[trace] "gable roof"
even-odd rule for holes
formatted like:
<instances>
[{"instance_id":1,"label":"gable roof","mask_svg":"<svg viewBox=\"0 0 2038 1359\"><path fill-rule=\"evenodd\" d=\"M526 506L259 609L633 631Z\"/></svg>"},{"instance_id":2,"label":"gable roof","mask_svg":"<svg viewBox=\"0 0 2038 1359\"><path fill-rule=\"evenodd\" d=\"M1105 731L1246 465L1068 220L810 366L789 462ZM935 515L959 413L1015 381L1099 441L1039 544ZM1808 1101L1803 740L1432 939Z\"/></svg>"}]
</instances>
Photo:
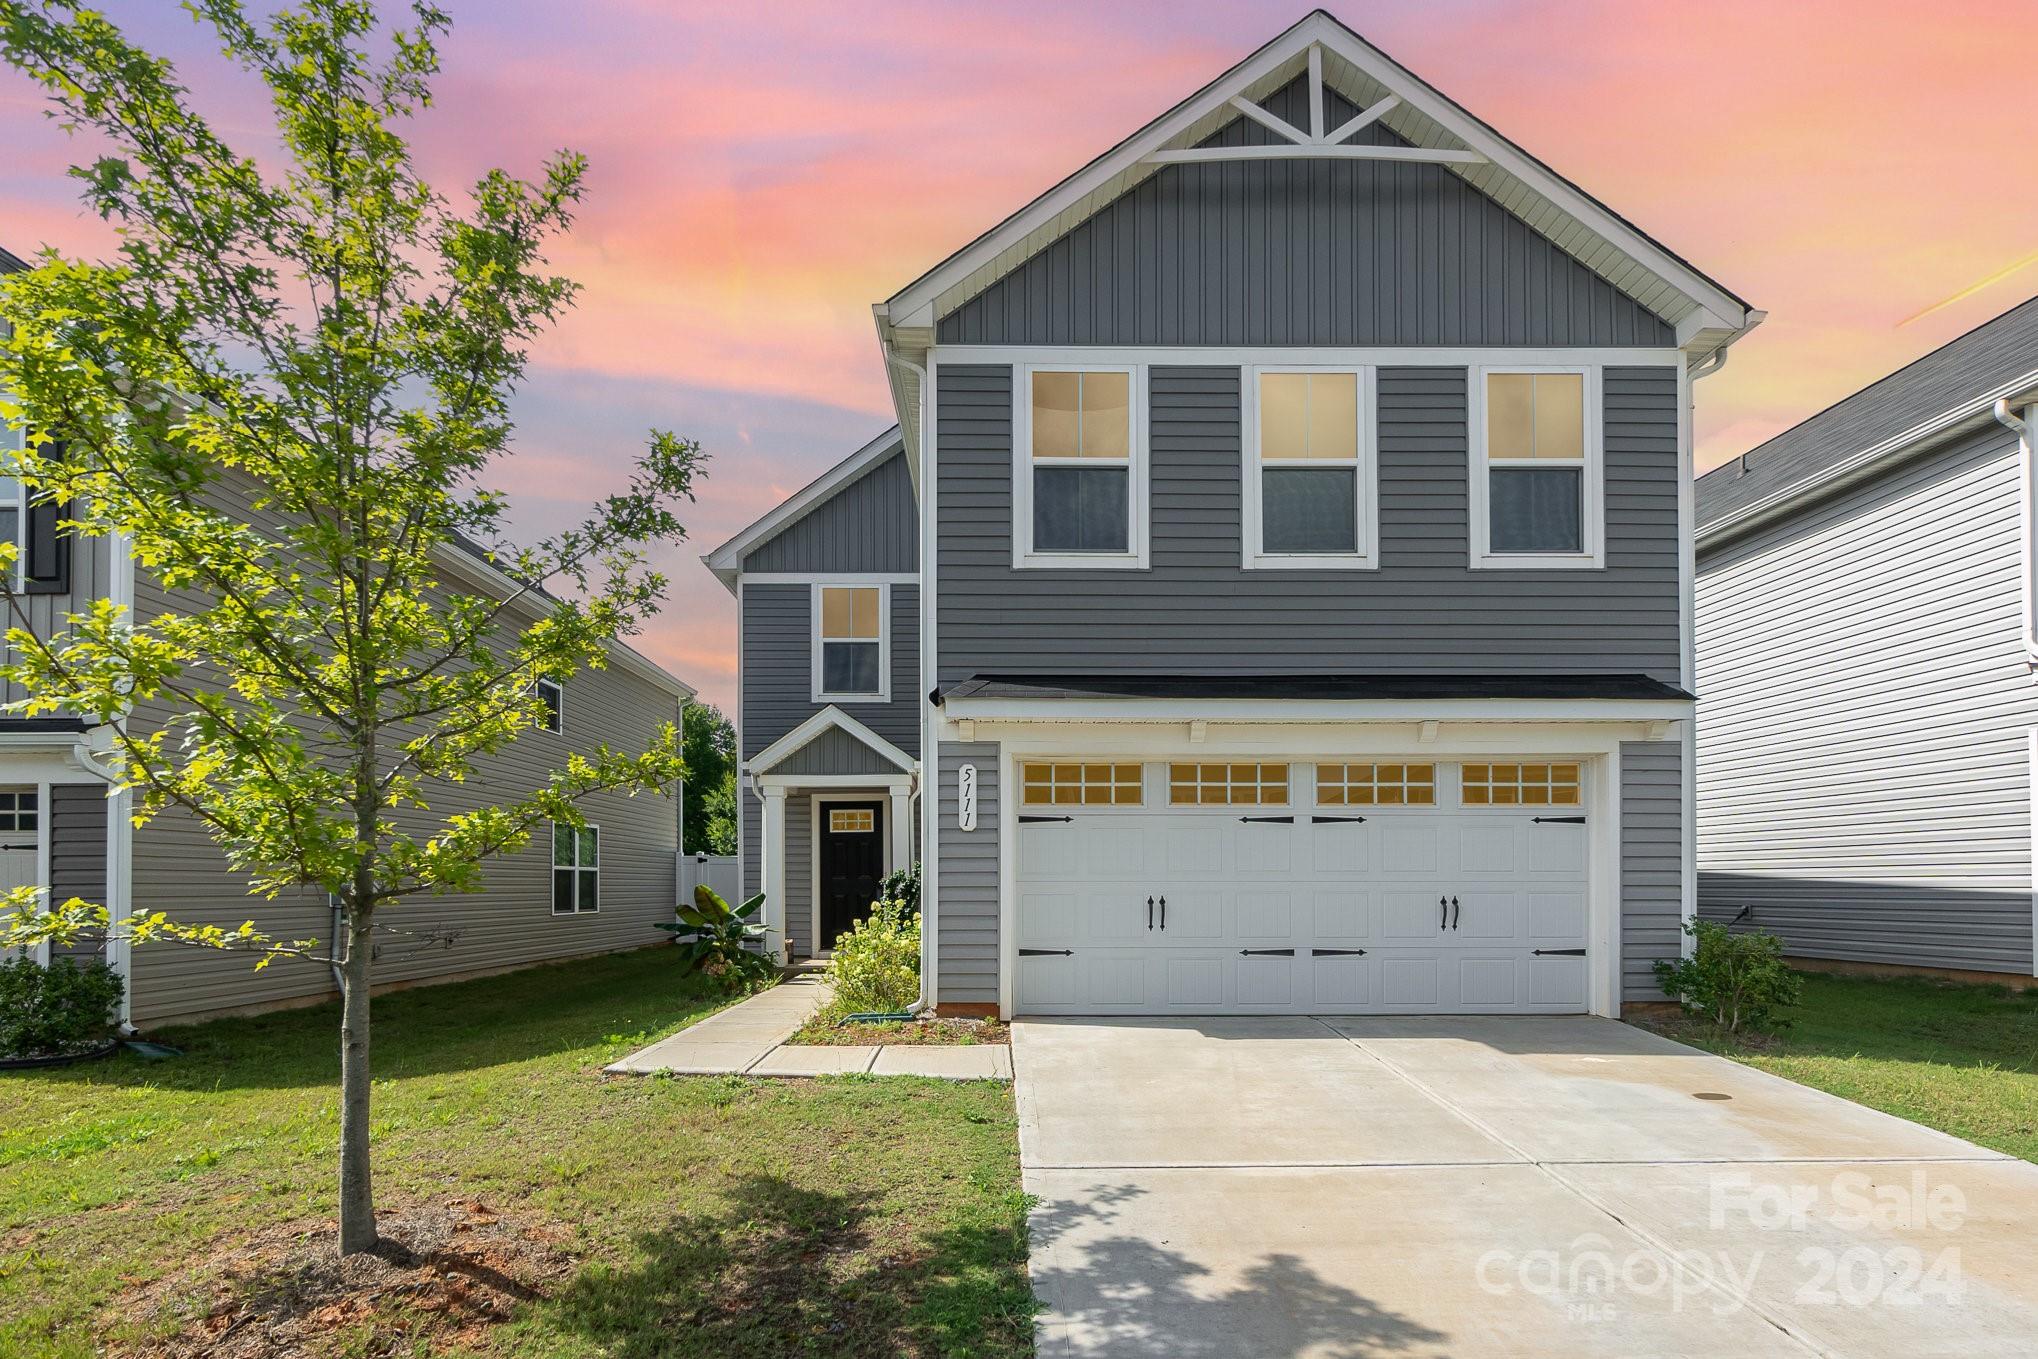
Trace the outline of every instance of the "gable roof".
<instances>
[{"instance_id":1,"label":"gable roof","mask_svg":"<svg viewBox=\"0 0 2038 1359\"><path fill-rule=\"evenodd\" d=\"M1050 189L873 309L906 445L917 477L921 378L914 361L931 345L939 319L979 293L1161 168L1150 156L1189 149L1241 115L1261 118L1234 101L1255 103L1303 73L1316 74L1410 146L1450 160L1446 167L1675 328L1679 345L1697 357L1718 351L1761 320L1762 313L1396 62L1328 13L1313 11L1207 85Z\"/></svg>"},{"instance_id":2,"label":"gable roof","mask_svg":"<svg viewBox=\"0 0 2038 1359\"><path fill-rule=\"evenodd\" d=\"M902 448L901 427L894 425L860 448L700 559L733 594L743 558L754 549L827 501L833 494Z\"/></svg>"},{"instance_id":3,"label":"gable roof","mask_svg":"<svg viewBox=\"0 0 2038 1359\"><path fill-rule=\"evenodd\" d=\"M2038 299L2033 297L1700 477L1695 486L1700 540L1717 540L1751 527L1807 499L1851 483L1896 459L1993 420L1994 402L2038 388Z\"/></svg>"},{"instance_id":4,"label":"gable roof","mask_svg":"<svg viewBox=\"0 0 2038 1359\"><path fill-rule=\"evenodd\" d=\"M895 767L901 772L911 772L916 763L911 755L834 704L821 709L744 763L744 768L754 776L763 775L831 729L842 731Z\"/></svg>"}]
</instances>

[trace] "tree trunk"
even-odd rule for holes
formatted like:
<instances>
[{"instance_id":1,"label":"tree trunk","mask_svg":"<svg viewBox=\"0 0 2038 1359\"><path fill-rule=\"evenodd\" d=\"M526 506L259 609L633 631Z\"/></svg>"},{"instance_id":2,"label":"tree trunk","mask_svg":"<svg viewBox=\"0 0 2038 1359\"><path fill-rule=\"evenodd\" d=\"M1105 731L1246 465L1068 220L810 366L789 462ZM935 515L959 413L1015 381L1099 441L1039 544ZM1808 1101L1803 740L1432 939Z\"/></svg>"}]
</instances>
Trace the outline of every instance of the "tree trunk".
<instances>
[{"instance_id":1,"label":"tree trunk","mask_svg":"<svg viewBox=\"0 0 2038 1359\"><path fill-rule=\"evenodd\" d=\"M339 1206L340 1248L342 1255L372 1251L379 1242L374 1213L370 1143L370 962L372 925L368 912L350 913L347 945L341 969L343 995Z\"/></svg>"}]
</instances>

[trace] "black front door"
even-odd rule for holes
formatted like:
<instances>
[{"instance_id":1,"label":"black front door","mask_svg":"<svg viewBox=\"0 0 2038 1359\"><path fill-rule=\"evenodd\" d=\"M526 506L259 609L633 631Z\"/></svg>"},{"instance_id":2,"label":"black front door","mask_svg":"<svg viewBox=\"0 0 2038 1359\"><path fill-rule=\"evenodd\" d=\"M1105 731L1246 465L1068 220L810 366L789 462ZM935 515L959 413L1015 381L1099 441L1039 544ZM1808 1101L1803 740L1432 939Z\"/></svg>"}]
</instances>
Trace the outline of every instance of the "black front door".
<instances>
[{"instance_id":1,"label":"black front door","mask_svg":"<svg viewBox=\"0 0 2038 1359\"><path fill-rule=\"evenodd\" d=\"M856 802L825 802L820 804L819 877L820 948L831 951L836 938L868 914L884 872L884 810L882 801Z\"/></svg>"}]
</instances>

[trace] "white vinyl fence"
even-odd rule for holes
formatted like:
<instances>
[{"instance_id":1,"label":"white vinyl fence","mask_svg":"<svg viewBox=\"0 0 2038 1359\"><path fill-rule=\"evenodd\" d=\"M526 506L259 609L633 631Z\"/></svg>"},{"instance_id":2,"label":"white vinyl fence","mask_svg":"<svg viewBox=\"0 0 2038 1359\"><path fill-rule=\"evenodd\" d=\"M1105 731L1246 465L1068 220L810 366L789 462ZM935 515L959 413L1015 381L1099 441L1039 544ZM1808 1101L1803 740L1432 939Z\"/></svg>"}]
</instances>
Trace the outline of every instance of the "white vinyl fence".
<instances>
[{"instance_id":1,"label":"white vinyl fence","mask_svg":"<svg viewBox=\"0 0 2038 1359\"><path fill-rule=\"evenodd\" d=\"M696 886L703 883L732 905L739 905L739 869L737 856L715 856L704 854L681 854L679 862L679 885L681 902L691 902Z\"/></svg>"}]
</instances>

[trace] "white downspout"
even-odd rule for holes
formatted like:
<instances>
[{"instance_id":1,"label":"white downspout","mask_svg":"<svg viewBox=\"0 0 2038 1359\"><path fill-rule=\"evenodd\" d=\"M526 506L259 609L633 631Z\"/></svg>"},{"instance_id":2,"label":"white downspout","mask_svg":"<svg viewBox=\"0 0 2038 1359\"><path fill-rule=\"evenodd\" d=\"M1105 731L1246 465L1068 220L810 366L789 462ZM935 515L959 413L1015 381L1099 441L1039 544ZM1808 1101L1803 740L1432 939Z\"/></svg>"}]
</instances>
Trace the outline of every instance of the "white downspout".
<instances>
[{"instance_id":1,"label":"white downspout","mask_svg":"<svg viewBox=\"0 0 2038 1359\"><path fill-rule=\"evenodd\" d=\"M935 662L931 621L933 617L933 573L925 568L934 556L933 520L934 490L931 466L925 465L930 438L931 381L926 368L895 353L888 342L884 346L885 360L917 377L919 386L919 436L922 454L921 501L920 643L921 673L919 701L922 705L920 767L921 826L921 956L919 996L908 1010L915 1015L934 1007L937 984L938 930L939 742L930 700Z\"/></svg>"},{"instance_id":2,"label":"white downspout","mask_svg":"<svg viewBox=\"0 0 2038 1359\"><path fill-rule=\"evenodd\" d=\"M2018 435L2020 447L2019 469L2020 491L2020 569L2022 637L2027 664L2038 667L2038 544L2034 544L2034 534L2038 534L2038 503L2034 503L2034 496L2038 496L2038 478L2034 478L2034 438L2031 422L2012 408L2010 397L1994 402L1993 415L1998 422Z\"/></svg>"}]
</instances>

